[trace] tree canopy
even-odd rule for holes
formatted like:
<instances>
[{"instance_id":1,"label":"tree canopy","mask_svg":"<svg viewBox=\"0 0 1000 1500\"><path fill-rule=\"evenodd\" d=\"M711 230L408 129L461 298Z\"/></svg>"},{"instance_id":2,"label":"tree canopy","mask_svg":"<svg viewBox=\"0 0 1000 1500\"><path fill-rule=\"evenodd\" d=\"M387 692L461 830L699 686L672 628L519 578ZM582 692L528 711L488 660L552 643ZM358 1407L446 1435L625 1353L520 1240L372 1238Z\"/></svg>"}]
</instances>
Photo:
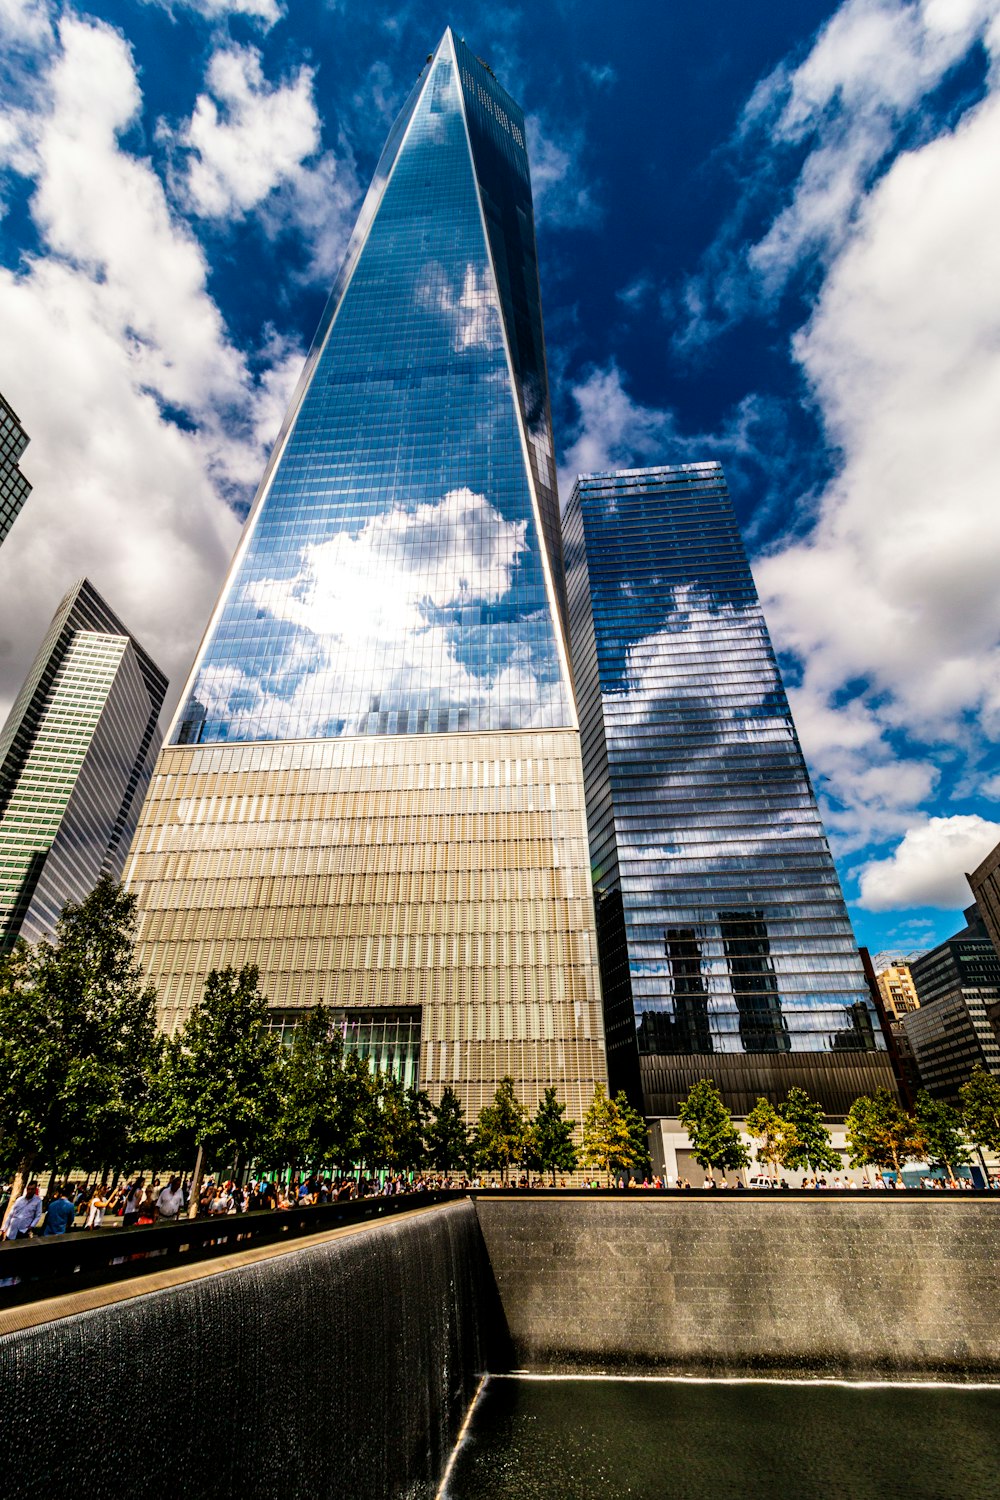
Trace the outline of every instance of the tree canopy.
<instances>
[{"instance_id":1,"label":"tree canopy","mask_svg":"<svg viewBox=\"0 0 1000 1500\"><path fill-rule=\"evenodd\" d=\"M954 1183L956 1166L968 1165L970 1158L964 1135L962 1119L958 1111L946 1102L933 1097L924 1089L917 1094L915 1105L915 1118L918 1131L923 1140L927 1160L933 1166L943 1167Z\"/></svg>"},{"instance_id":2,"label":"tree canopy","mask_svg":"<svg viewBox=\"0 0 1000 1500\"><path fill-rule=\"evenodd\" d=\"M800 1143L795 1126L788 1123L768 1099L759 1097L754 1107L748 1114L745 1122L747 1133L758 1141L757 1155L759 1160L769 1167L772 1181L776 1183L778 1167L787 1167L789 1155Z\"/></svg>"},{"instance_id":3,"label":"tree canopy","mask_svg":"<svg viewBox=\"0 0 1000 1500\"><path fill-rule=\"evenodd\" d=\"M130 1120L143 1105L151 1060L157 1060L162 1044L155 1027L155 991L146 984L134 956L136 898L104 877L82 903L67 905L57 923L54 938L31 946L20 941L0 962L0 1152L21 1178L38 1162L126 1161L132 1152Z\"/></svg>"},{"instance_id":4,"label":"tree canopy","mask_svg":"<svg viewBox=\"0 0 1000 1500\"><path fill-rule=\"evenodd\" d=\"M876 1166L882 1169L893 1168L901 1178L903 1168L908 1161L922 1158L926 1147L926 1141L915 1119L903 1109L887 1090L880 1089L873 1095L860 1097L853 1102L846 1119L846 1134L850 1155L850 1164L854 1167Z\"/></svg>"},{"instance_id":5,"label":"tree canopy","mask_svg":"<svg viewBox=\"0 0 1000 1500\"><path fill-rule=\"evenodd\" d=\"M529 1165L551 1173L554 1186L557 1171L574 1171L577 1165L578 1155L573 1138L575 1122L566 1119L566 1106L558 1100L555 1086L545 1088L543 1096L539 1103L529 1131L528 1159Z\"/></svg>"},{"instance_id":6,"label":"tree canopy","mask_svg":"<svg viewBox=\"0 0 1000 1500\"><path fill-rule=\"evenodd\" d=\"M1000 1155L1000 1080L978 1065L959 1091L964 1124L970 1140L980 1148Z\"/></svg>"},{"instance_id":7,"label":"tree canopy","mask_svg":"<svg viewBox=\"0 0 1000 1500\"><path fill-rule=\"evenodd\" d=\"M445 1085L438 1105L433 1107L426 1132L426 1143L429 1161L436 1170L448 1173L458 1168L465 1168L470 1152L469 1131L463 1108L456 1092L450 1085Z\"/></svg>"},{"instance_id":8,"label":"tree canopy","mask_svg":"<svg viewBox=\"0 0 1000 1500\"><path fill-rule=\"evenodd\" d=\"M475 1145L476 1161L489 1170L499 1170L504 1183L511 1166L524 1160L528 1146L529 1130L526 1110L517 1097L513 1076L505 1075L498 1086L492 1102L481 1110L477 1121Z\"/></svg>"},{"instance_id":9,"label":"tree canopy","mask_svg":"<svg viewBox=\"0 0 1000 1500\"><path fill-rule=\"evenodd\" d=\"M824 1122L822 1107L801 1088L791 1087L780 1109L781 1118L795 1134L786 1137L782 1164L789 1170L815 1173L841 1170L844 1165L842 1155L833 1148L830 1133Z\"/></svg>"},{"instance_id":10,"label":"tree canopy","mask_svg":"<svg viewBox=\"0 0 1000 1500\"><path fill-rule=\"evenodd\" d=\"M690 1139L696 1160L706 1170L739 1171L750 1164L749 1154L715 1083L709 1079L702 1079L694 1084L680 1107L679 1117Z\"/></svg>"}]
</instances>

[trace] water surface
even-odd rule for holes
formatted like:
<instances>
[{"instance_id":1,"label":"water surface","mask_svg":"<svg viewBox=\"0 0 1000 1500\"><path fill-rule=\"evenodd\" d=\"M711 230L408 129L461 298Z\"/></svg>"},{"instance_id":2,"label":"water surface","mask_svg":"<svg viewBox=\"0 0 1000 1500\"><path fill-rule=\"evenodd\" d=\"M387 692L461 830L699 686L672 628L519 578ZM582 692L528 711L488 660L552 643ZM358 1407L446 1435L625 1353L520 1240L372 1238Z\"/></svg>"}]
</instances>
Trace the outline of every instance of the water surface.
<instances>
[{"instance_id":1,"label":"water surface","mask_svg":"<svg viewBox=\"0 0 1000 1500\"><path fill-rule=\"evenodd\" d=\"M449 1500L625 1500L837 1500L995 1500L1000 1493L1000 1388L708 1382L556 1378L492 1378L486 1384L454 1463L446 1493Z\"/></svg>"}]
</instances>

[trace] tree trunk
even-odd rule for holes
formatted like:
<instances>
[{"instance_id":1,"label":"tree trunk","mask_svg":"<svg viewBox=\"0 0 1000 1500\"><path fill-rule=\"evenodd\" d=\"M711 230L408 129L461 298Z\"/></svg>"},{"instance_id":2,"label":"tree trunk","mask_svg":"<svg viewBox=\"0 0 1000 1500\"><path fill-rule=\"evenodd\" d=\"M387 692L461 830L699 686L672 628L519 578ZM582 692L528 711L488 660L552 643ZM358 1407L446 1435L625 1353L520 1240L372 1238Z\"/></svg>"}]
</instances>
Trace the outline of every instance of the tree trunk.
<instances>
[{"instance_id":1,"label":"tree trunk","mask_svg":"<svg viewBox=\"0 0 1000 1500\"><path fill-rule=\"evenodd\" d=\"M204 1146L200 1143L197 1149L196 1161L192 1178L187 1216L192 1221L197 1217L199 1205L200 1189L204 1171Z\"/></svg>"},{"instance_id":2,"label":"tree trunk","mask_svg":"<svg viewBox=\"0 0 1000 1500\"><path fill-rule=\"evenodd\" d=\"M36 1152L26 1152L19 1164L12 1183L8 1202L3 1221L4 1228L16 1202L23 1195L36 1156Z\"/></svg>"}]
</instances>

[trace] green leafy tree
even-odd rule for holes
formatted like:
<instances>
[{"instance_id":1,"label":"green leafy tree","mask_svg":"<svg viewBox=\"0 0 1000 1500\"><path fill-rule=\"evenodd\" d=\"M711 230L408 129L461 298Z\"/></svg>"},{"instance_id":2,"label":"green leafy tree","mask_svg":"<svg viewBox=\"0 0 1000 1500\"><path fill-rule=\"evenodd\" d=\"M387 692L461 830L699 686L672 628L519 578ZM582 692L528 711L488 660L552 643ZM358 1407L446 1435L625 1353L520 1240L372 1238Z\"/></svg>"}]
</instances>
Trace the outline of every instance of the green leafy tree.
<instances>
[{"instance_id":1,"label":"green leafy tree","mask_svg":"<svg viewBox=\"0 0 1000 1500\"><path fill-rule=\"evenodd\" d=\"M931 1165L944 1167L951 1182L955 1181L954 1167L969 1164L970 1157L964 1135L962 1118L956 1109L944 1101L933 1098L926 1090L919 1090L915 1103L915 1116L917 1127L924 1141L927 1160Z\"/></svg>"},{"instance_id":2,"label":"green leafy tree","mask_svg":"<svg viewBox=\"0 0 1000 1500\"><path fill-rule=\"evenodd\" d=\"M959 1089L964 1125L969 1138L978 1148L1000 1155L1000 1080L977 1064L969 1078Z\"/></svg>"},{"instance_id":3,"label":"green leafy tree","mask_svg":"<svg viewBox=\"0 0 1000 1500\"><path fill-rule=\"evenodd\" d=\"M846 1134L850 1155L850 1164L855 1167L877 1166L881 1169L893 1168L900 1177L907 1161L922 1158L927 1144L914 1118L906 1112L887 1090L881 1089L871 1096L861 1096L853 1102L846 1119Z\"/></svg>"},{"instance_id":4,"label":"green leafy tree","mask_svg":"<svg viewBox=\"0 0 1000 1500\"><path fill-rule=\"evenodd\" d=\"M425 1092L407 1088L391 1071L377 1074L376 1085L378 1100L376 1161L378 1165L395 1172L417 1170L424 1162L424 1135L430 1112L430 1102Z\"/></svg>"},{"instance_id":5,"label":"green leafy tree","mask_svg":"<svg viewBox=\"0 0 1000 1500\"><path fill-rule=\"evenodd\" d=\"M787 1138L783 1164L787 1169L815 1173L823 1172L839 1172L844 1164L841 1154L833 1148L830 1132L824 1123L822 1107L801 1088L792 1087L779 1111L786 1126L794 1128L794 1138Z\"/></svg>"},{"instance_id":6,"label":"green leafy tree","mask_svg":"<svg viewBox=\"0 0 1000 1500\"><path fill-rule=\"evenodd\" d=\"M584 1116L582 1127L582 1149L580 1154L583 1165L605 1171L610 1187L615 1167L632 1165L634 1146L629 1127L616 1100L609 1098L603 1085L597 1085L593 1099Z\"/></svg>"},{"instance_id":7,"label":"green leafy tree","mask_svg":"<svg viewBox=\"0 0 1000 1500\"><path fill-rule=\"evenodd\" d=\"M344 1077L344 1046L328 1008L320 1004L304 1013L293 1030L282 1070L281 1102L274 1133L274 1149L278 1159L293 1170L304 1164L312 1169L333 1159L350 1127L343 1117L349 1104L342 1086Z\"/></svg>"},{"instance_id":8,"label":"green leafy tree","mask_svg":"<svg viewBox=\"0 0 1000 1500\"><path fill-rule=\"evenodd\" d=\"M627 1138L627 1156L619 1160L616 1165L629 1169L637 1174L646 1175L650 1169L650 1162L648 1129L645 1119L634 1109L623 1091L618 1091L614 1101L619 1113Z\"/></svg>"},{"instance_id":9,"label":"green leafy tree","mask_svg":"<svg viewBox=\"0 0 1000 1500\"><path fill-rule=\"evenodd\" d=\"M477 1120L475 1146L476 1157L480 1164L490 1170L499 1170L505 1184L510 1166L523 1160L527 1150L529 1129L526 1111L516 1096L514 1080L507 1074L500 1082L492 1102L481 1110Z\"/></svg>"},{"instance_id":10,"label":"green leafy tree","mask_svg":"<svg viewBox=\"0 0 1000 1500\"><path fill-rule=\"evenodd\" d=\"M41 1163L126 1164L136 1151L133 1121L141 1109L161 1044L155 1028L155 991L145 983L134 953L136 898L105 877L81 904L67 904L57 922L54 941L43 940L33 946L21 942L0 961L0 1151L15 1174L12 1200L19 1194L27 1175Z\"/></svg>"},{"instance_id":11,"label":"green leafy tree","mask_svg":"<svg viewBox=\"0 0 1000 1500\"><path fill-rule=\"evenodd\" d=\"M191 1211L195 1213L205 1164L232 1156L250 1160L272 1141L279 1116L285 1069L282 1048L268 1024L268 999L259 991L257 966L249 965L238 971L231 968L209 973L202 999L189 1015L181 1031L166 1046L152 1118L152 1130L165 1133L169 1140L198 1148L191 1190Z\"/></svg>"},{"instance_id":12,"label":"green leafy tree","mask_svg":"<svg viewBox=\"0 0 1000 1500\"><path fill-rule=\"evenodd\" d=\"M426 1134L428 1155L432 1166L438 1171L447 1173L466 1165L470 1151L469 1132L463 1108L457 1094L450 1085L445 1085L438 1105L433 1108Z\"/></svg>"},{"instance_id":13,"label":"green leafy tree","mask_svg":"<svg viewBox=\"0 0 1000 1500\"><path fill-rule=\"evenodd\" d=\"M555 1185L557 1171L574 1171L577 1165L578 1155L573 1138L576 1123L565 1118L566 1106L558 1100L556 1087L552 1086L545 1089L531 1124L528 1149L528 1163L532 1167L551 1172L553 1185Z\"/></svg>"},{"instance_id":14,"label":"green leafy tree","mask_svg":"<svg viewBox=\"0 0 1000 1500\"><path fill-rule=\"evenodd\" d=\"M757 1160L768 1166L772 1183L776 1185L779 1167L788 1166L788 1155L799 1144L795 1126L789 1126L771 1102L763 1097L758 1097L756 1104L746 1117L745 1125L748 1134L758 1142L757 1151Z\"/></svg>"},{"instance_id":15,"label":"green leafy tree","mask_svg":"<svg viewBox=\"0 0 1000 1500\"><path fill-rule=\"evenodd\" d=\"M714 1082L704 1078L692 1086L687 1097L680 1106L679 1117L690 1139L696 1160L707 1171L740 1171L750 1164L749 1154Z\"/></svg>"}]
</instances>

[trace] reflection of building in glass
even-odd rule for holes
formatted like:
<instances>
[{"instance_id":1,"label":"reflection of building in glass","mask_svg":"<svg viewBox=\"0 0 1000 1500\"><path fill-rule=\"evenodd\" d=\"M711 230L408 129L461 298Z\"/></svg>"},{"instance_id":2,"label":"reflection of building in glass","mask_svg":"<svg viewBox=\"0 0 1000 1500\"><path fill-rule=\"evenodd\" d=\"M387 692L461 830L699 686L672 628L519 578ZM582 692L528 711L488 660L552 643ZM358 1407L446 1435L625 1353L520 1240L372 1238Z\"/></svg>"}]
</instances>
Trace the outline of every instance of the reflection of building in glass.
<instances>
[{"instance_id":1,"label":"reflection of building in glass","mask_svg":"<svg viewBox=\"0 0 1000 1500\"><path fill-rule=\"evenodd\" d=\"M419 1086L421 1012L419 1007L398 1007L390 1009L330 1007L332 1025L343 1041L345 1048L364 1057L372 1069L392 1073L408 1088ZM294 1029L304 1013L300 1009L270 1010L269 1023L272 1030L278 1031L283 1041L289 1043Z\"/></svg>"},{"instance_id":2,"label":"reflection of building in glass","mask_svg":"<svg viewBox=\"0 0 1000 1500\"><path fill-rule=\"evenodd\" d=\"M144 956L170 1028L187 1013L211 966L254 960L275 1006L421 1007L420 1080L434 1095L450 1082L474 1113L509 1072L529 1104L554 1083L577 1120L605 1070L579 738L567 664L561 546L524 118L490 73L449 31L418 81L387 144L162 757L129 871L143 911Z\"/></svg>"},{"instance_id":3,"label":"reflection of building in glass","mask_svg":"<svg viewBox=\"0 0 1000 1500\"><path fill-rule=\"evenodd\" d=\"M768 934L763 912L759 910L720 911L719 920L723 945L733 995L739 1016L739 1037L746 1052L773 1052L790 1050L790 1037L782 1019L781 1003L774 967L771 961Z\"/></svg>"},{"instance_id":4,"label":"reflection of building in glass","mask_svg":"<svg viewBox=\"0 0 1000 1500\"><path fill-rule=\"evenodd\" d=\"M0 544L3 541L31 491L31 485L20 470L18 462L28 444L29 439L12 409L0 394Z\"/></svg>"},{"instance_id":5,"label":"reflection of building in glass","mask_svg":"<svg viewBox=\"0 0 1000 1500\"><path fill-rule=\"evenodd\" d=\"M736 1112L751 1108L759 1092L779 1097L793 1084L805 1087L833 1114L843 1113L858 1093L893 1082L837 878L721 469L712 463L580 477L563 520L573 659L581 722L611 1081L641 1093L647 1114L671 1117L697 1077L714 1077Z\"/></svg>"},{"instance_id":6,"label":"reflection of building in glass","mask_svg":"<svg viewBox=\"0 0 1000 1500\"><path fill-rule=\"evenodd\" d=\"M702 966L702 955L695 928L669 928L666 933L665 950L669 962L675 1000L673 1024L676 1030L675 1045L649 1049L685 1053L707 1053L713 1049L707 1009L708 997Z\"/></svg>"},{"instance_id":7,"label":"reflection of building in glass","mask_svg":"<svg viewBox=\"0 0 1000 1500\"><path fill-rule=\"evenodd\" d=\"M967 925L963 930L912 962L911 974L919 999L919 1007L902 1018L901 1027L912 1052L921 1085L934 1095L956 1100L959 1088L977 1065L1000 1076L1000 1043L990 1016L1000 1001L1000 960L975 904L965 910Z\"/></svg>"},{"instance_id":8,"label":"reflection of building in glass","mask_svg":"<svg viewBox=\"0 0 1000 1500\"><path fill-rule=\"evenodd\" d=\"M61 602L0 735L0 947L10 947L19 935L33 942L52 930L65 903L83 899L103 872L119 878L161 740L157 723L168 682L87 580L80 581Z\"/></svg>"}]
</instances>

